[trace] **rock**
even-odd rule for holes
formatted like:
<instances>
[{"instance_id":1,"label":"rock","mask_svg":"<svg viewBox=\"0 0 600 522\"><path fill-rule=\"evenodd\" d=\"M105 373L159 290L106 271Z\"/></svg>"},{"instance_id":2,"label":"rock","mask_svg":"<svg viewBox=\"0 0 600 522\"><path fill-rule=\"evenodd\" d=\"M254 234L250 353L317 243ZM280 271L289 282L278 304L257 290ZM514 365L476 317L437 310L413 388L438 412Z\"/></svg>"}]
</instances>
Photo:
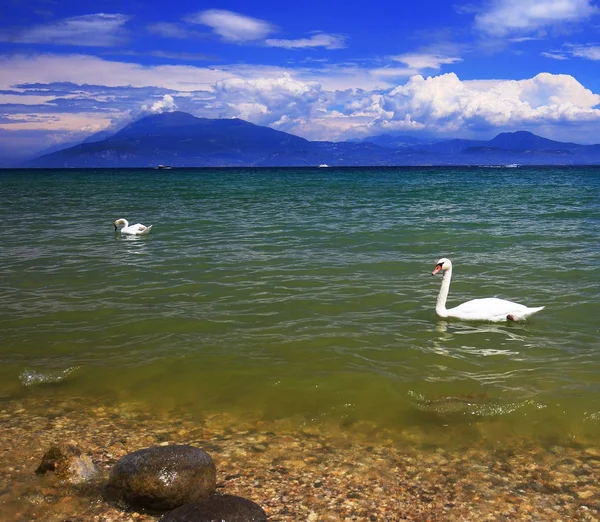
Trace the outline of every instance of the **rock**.
<instances>
[{"instance_id":1,"label":"rock","mask_svg":"<svg viewBox=\"0 0 600 522\"><path fill-rule=\"evenodd\" d=\"M39 466L36 470L37 474L53 473L53 478L59 482L66 482L72 484L82 484L90 481L94 479L98 472L90 456L83 453L77 446L70 444L65 444L58 446L53 446L45 453Z\"/></svg>"},{"instance_id":2,"label":"rock","mask_svg":"<svg viewBox=\"0 0 600 522\"><path fill-rule=\"evenodd\" d=\"M230 495L216 495L198 502L184 505L162 516L158 522L267 522L267 517L263 509L257 504L247 499L238 496Z\"/></svg>"},{"instance_id":3,"label":"rock","mask_svg":"<svg viewBox=\"0 0 600 522\"><path fill-rule=\"evenodd\" d=\"M214 494L216 487L216 470L214 462L208 454L200 448L184 445L154 447L133 452L120 459L112 469L107 488L108 499L122 500L134 507L144 508L160 511L172 509L185 504L197 501Z\"/></svg>"}]
</instances>

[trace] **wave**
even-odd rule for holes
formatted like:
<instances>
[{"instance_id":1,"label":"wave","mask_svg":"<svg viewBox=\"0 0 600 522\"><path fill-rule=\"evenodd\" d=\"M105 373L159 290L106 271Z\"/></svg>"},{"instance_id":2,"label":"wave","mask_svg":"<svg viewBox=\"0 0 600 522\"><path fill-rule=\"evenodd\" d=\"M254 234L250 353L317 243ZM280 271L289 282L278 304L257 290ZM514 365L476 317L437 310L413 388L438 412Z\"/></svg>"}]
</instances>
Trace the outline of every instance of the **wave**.
<instances>
[{"instance_id":1,"label":"wave","mask_svg":"<svg viewBox=\"0 0 600 522\"><path fill-rule=\"evenodd\" d=\"M76 370L80 368L78 365L64 369L58 370L43 370L41 371L29 369L24 370L19 376L21 383L25 386L31 386L40 384L44 384L61 382Z\"/></svg>"},{"instance_id":2,"label":"wave","mask_svg":"<svg viewBox=\"0 0 600 522\"><path fill-rule=\"evenodd\" d=\"M421 394L411 391L407 393L411 398L410 402L417 410L432 413L446 415L460 414L469 416L482 417L491 417L509 414L528 404L533 404L533 400L528 400L513 402L503 402L486 394L476 395L454 396L443 396L429 399Z\"/></svg>"}]
</instances>

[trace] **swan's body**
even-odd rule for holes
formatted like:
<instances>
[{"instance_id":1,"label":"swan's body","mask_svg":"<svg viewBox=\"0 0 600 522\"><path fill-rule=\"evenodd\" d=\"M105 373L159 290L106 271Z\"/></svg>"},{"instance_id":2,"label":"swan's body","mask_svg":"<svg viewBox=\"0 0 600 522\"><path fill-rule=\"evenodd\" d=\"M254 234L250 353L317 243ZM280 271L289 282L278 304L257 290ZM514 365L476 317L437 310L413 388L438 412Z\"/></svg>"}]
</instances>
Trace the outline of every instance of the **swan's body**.
<instances>
[{"instance_id":1,"label":"swan's body","mask_svg":"<svg viewBox=\"0 0 600 522\"><path fill-rule=\"evenodd\" d=\"M500 322L505 321L518 321L523 320L543 309L544 306L540 307L530 308L520 304L506 300L497 298L487 298L471 300L451 309L446 309L446 305L452 273L452 264L449 259L443 258L438 261L432 275L442 271L442 283L436 304L436 313L439 317L446 318L455 318L465 320Z\"/></svg>"},{"instance_id":2,"label":"swan's body","mask_svg":"<svg viewBox=\"0 0 600 522\"><path fill-rule=\"evenodd\" d=\"M119 225L123 225L120 231L121 234L132 235L144 235L149 233L153 225L147 226L140 224L129 225L128 221L124 218L120 218L114 222L115 231L117 231Z\"/></svg>"}]
</instances>

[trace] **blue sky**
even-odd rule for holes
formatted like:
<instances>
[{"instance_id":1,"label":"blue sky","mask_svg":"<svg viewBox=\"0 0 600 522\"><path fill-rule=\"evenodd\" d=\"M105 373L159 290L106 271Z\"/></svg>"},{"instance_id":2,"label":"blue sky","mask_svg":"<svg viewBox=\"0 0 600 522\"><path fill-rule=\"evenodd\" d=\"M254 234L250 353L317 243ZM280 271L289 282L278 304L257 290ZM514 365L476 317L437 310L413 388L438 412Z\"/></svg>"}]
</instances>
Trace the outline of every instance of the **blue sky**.
<instances>
[{"instance_id":1,"label":"blue sky","mask_svg":"<svg viewBox=\"0 0 600 522\"><path fill-rule=\"evenodd\" d=\"M202 3L153 1L135 2L51 0L8 0L0 10L0 156L25 156L50 146L73 143L101 129L116 129L145 114L182 109L202 118L240 118L315 140L341 140L385 133L488 139L503 131L528 130L552 139L590 143L600 143L600 3L592 0L471 0L385 3L304 1L291 2L271 1Z\"/></svg>"}]
</instances>

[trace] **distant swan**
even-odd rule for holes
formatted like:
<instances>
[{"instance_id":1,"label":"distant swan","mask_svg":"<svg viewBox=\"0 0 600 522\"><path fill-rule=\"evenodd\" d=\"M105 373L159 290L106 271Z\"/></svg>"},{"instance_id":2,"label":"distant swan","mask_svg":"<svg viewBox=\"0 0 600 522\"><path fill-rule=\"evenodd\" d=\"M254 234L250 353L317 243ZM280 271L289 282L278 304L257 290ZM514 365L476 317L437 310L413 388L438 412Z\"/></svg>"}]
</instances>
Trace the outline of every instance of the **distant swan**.
<instances>
[{"instance_id":1,"label":"distant swan","mask_svg":"<svg viewBox=\"0 0 600 522\"><path fill-rule=\"evenodd\" d=\"M121 234L132 235L144 235L149 233L153 225L147 226L138 223L130 226L127 220L123 218L117 219L114 224L115 232L118 230L118 225L124 225L121 229Z\"/></svg>"},{"instance_id":2,"label":"distant swan","mask_svg":"<svg viewBox=\"0 0 600 522\"><path fill-rule=\"evenodd\" d=\"M452 264L450 260L446 258L442 258L437 263L432 275L442 272L442 282L435 309L438 316L444 318L454 318L467 320L500 322L503 321L518 321L523 320L536 313L542 310L544 306L534 308L530 308L523 305L506 300L497 298L488 298L471 300L451 309L446 309L446 305L452 273Z\"/></svg>"}]
</instances>

